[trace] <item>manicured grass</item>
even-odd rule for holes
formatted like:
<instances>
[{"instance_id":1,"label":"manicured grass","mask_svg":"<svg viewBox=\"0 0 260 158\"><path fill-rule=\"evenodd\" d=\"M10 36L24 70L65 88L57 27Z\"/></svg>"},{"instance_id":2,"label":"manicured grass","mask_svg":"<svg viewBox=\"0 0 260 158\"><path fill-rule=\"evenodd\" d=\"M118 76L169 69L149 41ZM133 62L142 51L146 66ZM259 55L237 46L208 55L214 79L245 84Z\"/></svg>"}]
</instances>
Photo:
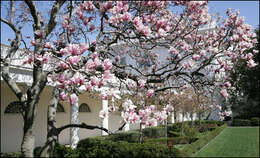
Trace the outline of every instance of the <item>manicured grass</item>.
<instances>
[{"instance_id":1,"label":"manicured grass","mask_svg":"<svg viewBox=\"0 0 260 158\"><path fill-rule=\"evenodd\" d=\"M225 129L213 140L205 147L201 150L192 156L196 157L259 157L259 127L230 127Z\"/></svg>"}]
</instances>

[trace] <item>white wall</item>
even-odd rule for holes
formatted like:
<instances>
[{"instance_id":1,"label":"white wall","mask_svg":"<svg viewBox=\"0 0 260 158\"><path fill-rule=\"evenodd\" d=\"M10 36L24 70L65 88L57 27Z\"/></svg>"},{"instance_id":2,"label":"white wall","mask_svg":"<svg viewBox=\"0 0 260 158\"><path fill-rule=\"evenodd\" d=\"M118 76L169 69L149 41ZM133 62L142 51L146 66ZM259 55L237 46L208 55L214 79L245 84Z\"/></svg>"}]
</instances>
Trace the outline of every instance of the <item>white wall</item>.
<instances>
[{"instance_id":1,"label":"white wall","mask_svg":"<svg viewBox=\"0 0 260 158\"><path fill-rule=\"evenodd\" d=\"M11 91L9 87L1 80L1 152L15 152L20 150L23 134L23 122L21 114L4 114L4 111L8 104L12 102L17 100L15 96ZM41 94L38 108L34 130L35 136L35 146L41 146L45 143L46 139L47 127L47 111L52 91L51 87L46 87ZM90 112L79 112L79 123L84 122L90 125L97 125L101 126L101 120L99 117L99 112L101 109L101 99L97 96L91 98L88 94L84 94L79 96L79 105L82 103L87 103L92 111ZM69 123L70 119L70 105L66 102L61 102L65 110L65 113L57 113L57 127L64 125ZM117 112L112 114L109 118L109 130L113 131L119 128L120 126L121 117L119 112ZM79 135L80 139L86 138L92 136L97 136L101 135L101 130L93 130L79 129ZM66 129L60 134L59 139L60 144L69 144L70 141L69 136L69 129ZM130 129L133 129L132 125L130 125Z\"/></svg>"}]
</instances>

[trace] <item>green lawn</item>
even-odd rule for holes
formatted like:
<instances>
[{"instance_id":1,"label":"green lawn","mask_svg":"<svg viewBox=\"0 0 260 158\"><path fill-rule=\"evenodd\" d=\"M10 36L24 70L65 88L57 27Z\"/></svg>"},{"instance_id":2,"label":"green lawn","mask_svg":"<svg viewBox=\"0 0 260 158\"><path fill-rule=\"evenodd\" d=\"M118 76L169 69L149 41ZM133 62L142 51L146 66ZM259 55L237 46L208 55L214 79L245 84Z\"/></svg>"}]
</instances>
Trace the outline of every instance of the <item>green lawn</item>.
<instances>
[{"instance_id":1,"label":"green lawn","mask_svg":"<svg viewBox=\"0 0 260 158\"><path fill-rule=\"evenodd\" d=\"M201 150L192 156L197 157L259 157L259 127L230 127L225 129L213 140L205 147Z\"/></svg>"}]
</instances>

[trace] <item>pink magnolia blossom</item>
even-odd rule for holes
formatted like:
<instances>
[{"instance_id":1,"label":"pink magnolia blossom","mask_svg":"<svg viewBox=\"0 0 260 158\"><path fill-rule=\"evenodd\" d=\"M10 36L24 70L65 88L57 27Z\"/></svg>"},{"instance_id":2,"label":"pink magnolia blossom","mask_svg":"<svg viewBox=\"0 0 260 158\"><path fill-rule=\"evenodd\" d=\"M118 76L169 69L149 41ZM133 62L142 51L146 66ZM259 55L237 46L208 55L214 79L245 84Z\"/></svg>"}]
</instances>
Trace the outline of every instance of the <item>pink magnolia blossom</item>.
<instances>
[{"instance_id":1,"label":"pink magnolia blossom","mask_svg":"<svg viewBox=\"0 0 260 158\"><path fill-rule=\"evenodd\" d=\"M89 49L89 45L84 43L82 43L79 45L80 53L84 53L85 52Z\"/></svg>"},{"instance_id":2,"label":"pink magnolia blossom","mask_svg":"<svg viewBox=\"0 0 260 158\"><path fill-rule=\"evenodd\" d=\"M106 110L101 110L99 113L99 117L102 119L109 117L108 116L108 111Z\"/></svg>"},{"instance_id":3,"label":"pink magnolia blossom","mask_svg":"<svg viewBox=\"0 0 260 158\"><path fill-rule=\"evenodd\" d=\"M32 64L34 60L33 57L34 56L29 56L29 57L25 62L24 60L23 64Z\"/></svg>"},{"instance_id":4,"label":"pink magnolia blossom","mask_svg":"<svg viewBox=\"0 0 260 158\"><path fill-rule=\"evenodd\" d=\"M60 54L65 55L66 54L67 55L68 54L68 50L66 48L62 48L59 52Z\"/></svg>"},{"instance_id":5,"label":"pink magnolia blossom","mask_svg":"<svg viewBox=\"0 0 260 158\"><path fill-rule=\"evenodd\" d=\"M150 105L149 108L150 111L153 112L154 112L156 108L155 105Z\"/></svg>"},{"instance_id":6,"label":"pink magnolia blossom","mask_svg":"<svg viewBox=\"0 0 260 158\"><path fill-rule=\"evenodd\" d=\"M44 48L53 49L55 48L49 43L51 42L47 42L44 44Z\"/></svg>"},{"instance_id":7,"label":"pink magnolia blossom","mask_svg":"<svg viewBox=\"0 0 260 158\"><path fill-rule=\"evenodd\" d=\"M145 80L140 79L138 82L140 88L143 88L146 82L145 81Z\"/></svg>"},{"instance_id":8,"label":"pink magnolia blossom","mask_svg":"<svg viewBox=\"0 0 260 158\"><path fill-rule=\"evenodd\" d=\"M230 82L225 82L224 85L226 88L230 88L231 86Z\"/></svg>"},{"instance_id":9,"label":"pink magnolia blossom","mask_svg":"<svg viewBox=\"0 0 260 158\"><path fill-rule=\"evenodd\" d=\"M195 53L192 57L193 60L198 60L200 57L200 55L196 54Z\"/></svg>"},{"instance_id":10,"label":"pink magnolia blossom","mask_svg":"<svg viewBox=\"0 0 260 158\"><path fill-rule=\"evenodd\" d=\"M85 85L86 91L90 91L92 87L90 84L87 84Z\"/></svg>"},{"instance_id":11,"label":"pink magnolia blossom","mask_svg":"<svg viewBox=\"0 0 260 158\"><path fill-rule=\"evenodd\" d=\"M179 53L180 52L176 49L172 47L170 47L170 53L174 55L178 55Z\"/></svg>"},{"instance_id":12,"label":"pink magnolia blossom","mask_svg":"<svg viewBox=\"0 0 260 158\"><path fill-rule=\"evenodd\" d=\"M74 93L69 96L69 101L71 105L74 105L77 101L78 103L78 96Z\"/></svg>"},{"instance_id":13,"label":"pink magnolia blossom","mask_svg":"<svg viewBox=\"0 0 260 158\"><path fill-rule=\"evenodd\" d=\"M37 30L34 32L35 34L38 38L42 38L44 35L44 31L42 30Z\"/></svg>"},{"instance_id":14,"label":"pink magnolia blossom","mask_svg":"<svg viewBox=\"0 0 260 158\"><path fill-rule=\"evenodd\" d=\"M107 100L108 99L108 95L104 92L102 92L100 96L102 100Z\"/></svg>"},{"instance_id":15,"label":"pink magnolia blossom","mask_svg":"<svg viewBox=\"0 0 260 158\"><path fill-rule=\"evenodd\" d=\"M125 111L134 111L134 110L137 106L136 107L130 99L126 99L126 101L122 104L122 108L123 107Z\"/></svg>"},{"instance_id":16,"label":"pink magnolia blossom","mask_svg":"<svg viewBox=\"0 0 260 158\"><path fill-rule=\"evenodd\" d=\"M223 108L219 105L216 105L216 109L221 110Z\"/></svg>"},{"instance_id":17,"label":"pink magnolia blossom","mask_svg":"<svg viewBox=\"0 0 260 158\"><path fill-rule=\"evenodd\" d=\"M157 122L157 120L153 118L149 119L148 120L146 123L147 126L155 126Z\"/></svg>"},{"instance_id":18,"label":"pink magnolia blossom","mask_svg":"<svg viewBox=\"0 0 260 158\"><path fill-rule=\"evenodd\" d=\"M255 67L257 65L254 61L254 60L251 59L247 61L247 66L250 68Z\"/></svg>"},{"instance_id":19,"label":"pink magnolia blossom","mask_svg":"<svg viewBox=\"0 0 260 158\"><path fill-rule=\"evenodd\" d=\"M94 60L94 64L96 68L97 67L101 65L101 62L97 56Z\"/></svg>"},{"instance_id":20,"label":"pink magnolia blossom","mask_svg":"<svg viewBox=\"0 0 260 158\"><path fill-rule=\"evenodd\" d=\"M67 99L67 94L65 92L61 92L59 96L59 98L63 101Z\"/></svg>"},{"instance_id":21,"label":"pink magnolia blossom","mask_svg":"<svg viewBox=\"0 0 260 158\"><path fill-rule=\"evenodd\" d=\"M30 43L32 46L36 46L37 44L36 40L31 40Z\"/></svg>"},{"instance_id":22,"label":"pink magnolia blossom","mask_svg":"<svg viewBox=\"0 0 260 158\"><path fill-rule=\"evenodd\" d=\"M99 80L97 77L92 77L90 81L91 85L92 86L96 86L98 84Z\"/></svg>"},{"instance_id":23,"label":"pink magnolia blossom","mask_svg":"<svg viewBox=\"0 0 260 158\"><path fill-rule=\"evenodd\" d=\"M69 58L67 59L70 64L72 65L76 65L80 60L80 56L69 56L71 57L67 57Z\"/></svg>"},{"instance_id":24,"label":"pink magnolia blossom","mask_svg":"<svg viewBox=\"0 0 260 158\"><path fill-rule=\"evenodd\" d=\"M173 111L173 106L169 104L167 104L165 108L163 108L165 112L166 110L166 113L168 113L172 111Z\"/></svg>"},{"instance_id":25,"label":"pink magnolia blossom","mask_svg":"<svg viewBox=\"0 0 260 158\"><path fill-rule=\"evenodd\" d=\"M81 54L79 46L76 44L69 44L69 47L68 45L67 49L70 53L72 55L80 55Z\"/></svg>"},{"instance_id":26,"label":"pink magnolia blossom","mask_svg":"<svg viewBox=\"0 0 260 158\"><path fill-rule=\"evenodd\" d=\"M227 90L226 89L222 89L220 92L223 97L227 98L228 96Z\"/></svg>"},{"instance_id":27,"label":"pink magnolia blossom","mask_svg":"<svg viewBox=\"0 0 260 158\"><path fill-rule=\"evenodd\" d=\"M93 24L91 24L89 28L89 31L91 31L95 30L95 25Z\"/></svg>"},{"instance_id":28,"label":"pink magnolia blossom","mask_svg":"<svg viewBox=\"0 0 260 158\"><path fill-rule=\"evenodd\" d=\"M116 56L115 59L116 62L120 62L120 57L118 56Z\"/></svg>"},{"instance_id":29,"label":"pink magnolia blossom","mask_svg":"<svg viewBox=\"0 0 260 158\"><path fill-rule=\"evenodd\" d=\"M107 80L111 78L111 72L109 70L105 70L107 71L104 71L103 79Z\"/></svg>"},{"instance_id":30,"label":"pink magnolia blossom","mask_svg":"<svg viewBox=\"0 0 260 158\"><path fill-rule=\"evenodd\" d=\"M59 65L60 68L63 69L68 69L69 68L68 64L67 64L64 62L60 62Z\"/></svg>"},{"instance_id":31,"label":"pink magnolia blossom","mask_svg":"<svg viewBox=\"0 0 260 158\"><path fill-rule=\"evenodd\" d=\"M154 113L154 118L161 123L165 120L167 119L167 115L166 111L160 111L162 112L158 112Z\"/></svg>"},{"instance_id":32,"label":"pink magnolia blossom","mask_svg":"<svg viewBox=\"0 0 260 158\"><path fill-rule=\"evenodd\" d=\"M149 89L147 92L147 96L150 97L152 97L154 94L154 90L153 89Z\"/></svg>"},{"instance_id":33,"label":"pink magnolia blossom","mask_svg":"<svg viewBox=\"0 0 260 158\"><path fill-rule=\"evenodd\" d=\"M110 60L109 59L105 59L104 61L104 65L103 65L105 69L106 70L110 70L112 66L112 64Z\"/></svg>"},{"instance_id":34,"label":"pink magnolia blossom","mask_svg":"<svg viewBox=\"0 0 260 158\"><path fill-rule=\"evenodd\" d=\"M92 55L92 59L94 60L97 56L98 58L98 53L96 52L95 51Z\"/></svg>"},{"instance_id":35,"label":"pink magnolia blossom","mask_svg":"<svg viewBox=\"0 0 260 158\"><path fill-rule=\"evenodd\" d=\"M130 13L129 12L125 12L122 16L123 17L121 17L123 21L128 22L126 21L131 21L132 17Z\"/></svg>"}]
</instances>

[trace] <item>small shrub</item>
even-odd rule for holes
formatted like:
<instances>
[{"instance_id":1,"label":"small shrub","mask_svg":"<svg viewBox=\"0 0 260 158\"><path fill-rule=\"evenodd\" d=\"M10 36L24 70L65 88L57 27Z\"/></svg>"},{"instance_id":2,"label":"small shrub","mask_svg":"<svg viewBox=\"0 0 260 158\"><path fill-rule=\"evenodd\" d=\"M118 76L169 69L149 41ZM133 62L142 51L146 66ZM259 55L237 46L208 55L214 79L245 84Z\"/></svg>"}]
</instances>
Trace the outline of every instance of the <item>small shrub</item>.
<instances>
[{"instance_id":1,"label":"small shrub","mask_svg":"<svg viewBox=\"0 0 260 158\"><path fill-rule=\"evenodd\" d=\"M152 138L164 137L165 135L165 127L149 127L151 128L147 128L143 129L143 132L144 136Z\"/></svg>"},{"instance_id":2,"label":"small shrub","mask_svg":"<svg viewBox=\"0 0 260 158\"><path fill-rule=\"evenodd\" d=\"M110 135L105 137L106 140L117 141L121 141L134 142L138 142L139 140L139 132L137 131L132 131L128 132L123 132Z\"/></svg>"},{"instance_id":3,"label":"small shrub","mask_svg":"<svg viewBox=\"0 0 260 158\"><path fill-rule=\"evenodd\" d=\"M186 125L185 127L184 125L184 134L185 136L190 138L195 137L197 137L198 133L199 133L197 128L193 127L190 127Z\"/></svg>"},{"instance_id":4,"label":"small shrub","mask_svg":"<svg viewBox=\"0 0 260 158\"><path fill-rule=\"evenodd\" d=\"M178 132L172 131L168 131L168 136L171 137L180 137L182 135Z\"/></svg>"},{"instance_id":5,"label":"small shrub","mask_svg":"<svg viewBox=\"0 0 260 158\"><path fill-rule=\"evenodd\" d=\"M190 137L171 137L169 138L164 137L160 138L152 138L148 139L150 138L144 140L145 143L160 144L167 144L167 140L171 140L173 143L174 144L189 144L196 141L197 139L198 141L198 138Z\"/></svg>"},{"instance_id":6,"label":"small shrub","mask_svg":"<svg viewBox=\"0 0 260 158\"><path fill-rule=\"evenodd\" d=\"M57 157L78 157L79 155L80 154L76 151L78 150L74 150L69 147L67 147L64 145L57 143L56 142L54 149L54 153L53 153L54 155L52 156ZM34 155L35 157L39 157L40 155L40 154L42 147L36 147L34 150Z\"/></svg>"},{"instance_id":7,"label":"small shrub","mask_svg":"<svg viewBox=\"0 0 260 158\"><path fill-rule=\"evenodd\" d=\"M198 127L199 128L199 132L202 133L208 131L208 125L207 124L203 124Z\"/></svg>"},{"instance_id":8,"label":"small shrub","mask_svg":"<svg viewBox=\"0 0 260 158\"><path fill-rule=\"evenodd\" d=\"M232 126L250 126L251 125L251 121L250 120L238 119L233 119L232 124Z\"/></svg>"},{"instance_id":9,"label":"small shrub","mask_svg":"<svg viewBox=\"0 0 260 158\"><path fill-rule=\"evenodd\" d=\"M182 153L178 150L174 150L170 149L164 145L156 144L145 143L143 144L134 143L130 143L123 141L114 142L109 140L97 140L89 138L80 141L77 148L79 155L79 157L94 157L119 158L123 157L127 158L138 157L165 157L182 155Z\"/></svg>"},{"instance_id":10,"label":"small shrub","mask_svg":"<svg viewBox=\"0 0 260 158\"><path fill-rule=\"evenodd\" d=\"M0 157L22 157L22 153L20 152L11 152L7 153L0 153Z\"/></svg>"},{"instance_id":11,"label":"small shrub","mask_svg":"<svg viewBox=\"0 0 260 158\"><path fill-rule=\"evenodd\" d=\"M251 119L251 125L254 126L259 126L259 118L258 117L254 117L252 118Z\"/></svg>"}]
</instances>

